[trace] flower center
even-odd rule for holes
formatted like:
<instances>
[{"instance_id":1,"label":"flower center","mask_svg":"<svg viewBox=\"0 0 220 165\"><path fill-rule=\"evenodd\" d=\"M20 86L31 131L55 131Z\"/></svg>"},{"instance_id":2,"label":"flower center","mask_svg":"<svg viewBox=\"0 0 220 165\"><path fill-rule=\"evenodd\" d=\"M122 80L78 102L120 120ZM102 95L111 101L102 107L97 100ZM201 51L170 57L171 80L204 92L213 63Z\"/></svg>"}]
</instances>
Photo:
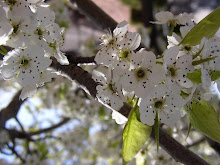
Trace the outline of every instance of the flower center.
<instances>
[{"instance_id":1,"label":"flower center","mask_svg":"<svg viewBox=\"0 0 220 165\"><path fill-rule=\"evenodd\" d=\"M113 85L114 84L109 83L108 86L109 89L114 92Z\"/></svg>"},{"instance_id":2,"label":"flower center","mask_svg":"<svg viewBox=\"0 0 220 165\"><path fill-rule=\"evenodd\" d=\"M145 75L145 73L143 69L141 68L139 68L136 72L137 77L139 78L143 78Z\"/></svg>"},{"instance_id":3,"label":"flower center","mask_svg":"<svg viewBox=\"0 0 220 165\"><path fill-rule=\"evenodd\" d=\"M161 101L156 101L154 105L155 108L161 108L163 106L163 102Z\"/></svg>"},{"instance_id":4,"label":"flower center","mask_svg":"<svg viewBox=\"0 0 220 165\"><path fill-rule=\"evenodd\" d=\"M127 50L125 50L121 52L120 57L123 58L127 58L129 54L129 51Z\"/></svg>"},{"instance_id":5,"label":"flower center","mask_svg":"<svg viewBox=\"0 0 220 165\"><path fill-rule=\"evenodd\" d=\"M189 46L184 46L184 48L186 51L190 51L191 49L191 47Z\"/></svg>"},{"instance_id":6,"label":"flower center","mask_svg":"<svg viewBox=\"0 0 220 165\"><path fill-rule=\"evenodd\" d=\"M15 5L17 1L15 0L8 0L8 3L14 5Z\"/></svg>"},{"instance_id":7,"label":"flower center","mask_svg":"<svg viewBox=\"0 0 220 165\"><path fill-rule=\"evenodd\" d=\"M176 71L175 68L168 68L168 70L170 74L172 77L175 76Z\"/></svg>"},{"instance_id":8,"label":"flower center","mask_svg":"<svg viewBox=\"0 0 220 165\"><path fill-rule=\"evenodd\" d=\"M25 59L22 59L20 64L23 66L27 66L29 64L29 60Z\"/></svg>"},{"instance_id":9,"label":"flower center","mask_svg":"<svg viewBox=\"0 0 220 165\"><path fill-rule=\"evenodd\" d=\"M13 34L16 34L17 33L19 28L19 24L12 25L13 27Z\"/></svg>"},{"instance_id":10,"label":"flower center","mask_svg":"<svg viewBox=\"0 0 220 165\"><path fill-rule=\"evenodd\" d=\"M55 53L56 51L56 41L52 42L54 43L48 43L48 46L52 48Z\"/></svg>"},{"instance_id":11,"label":"flower center","mask_svg":"<svg viewBox=\"0 0 220 165\"><path fill-rule=\"evenodd\" d=\"M44 31L40 28L38 26L34 33L35 34L39 36L39 38L42 38Z\"/></svg>"}]
</instances>

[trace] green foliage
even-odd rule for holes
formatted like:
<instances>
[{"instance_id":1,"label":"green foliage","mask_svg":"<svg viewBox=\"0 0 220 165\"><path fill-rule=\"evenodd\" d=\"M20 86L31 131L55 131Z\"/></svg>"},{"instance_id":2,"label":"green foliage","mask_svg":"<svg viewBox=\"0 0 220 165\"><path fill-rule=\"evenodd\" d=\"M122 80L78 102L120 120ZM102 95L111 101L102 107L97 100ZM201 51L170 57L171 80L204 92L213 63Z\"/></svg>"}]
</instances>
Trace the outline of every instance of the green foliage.
<instances>
[{"instance_id":1,"label":"green foliage","mask_svg":"<svg viewBox=\"0 0 220 165\"><path fill-rule=\"evenodd\" d=\"M201 70L200 69L198 70L193 71L195 72L189 73L187 74L187 78L191 80L193 84L198 84L202 83L201 77L202 73L201 75Z\"/></svg>"},{"instance_id":2,"label":"green foliage","mask_svg":"<svg viewBox=\"0 0 220 165\"><path fill-rule=\"evenodd\" d=\"M212 139L217 142L220 142L220 123L216 112L212 106L208 101L204 100L196 101L198 100L193 100L191 107L188 107L187 112L188 115L191 123L194 128L199 131L203 133Z\"/></svg>"},{"instance_id":3,"label":"green foliage","mask_svg":"<svg viewBox=\"0 0 220 165\"><path fill-rule=\"evenodd\" d=\"M0 54L5 55L8 53L4 46L0 45Z\"/></svg>"},{"instance_id":4,"label":"green foliage","mask_svg":"<svg viewBox=\"0 0 220 165\"><path fill-rule=\"evenodd\" d=\"M191 46L196 45L198 45L203 37L205 37L209 38L213 37L218 30L220 26L220 16L219 18L220 12L220 7L219 7L202 20L195 26L191 29L191 30L184 38L181 42L180 44L191 45Z\"/></svg>"},{"instance_id":5,"label":"green foliage","mask_svg":"<svg viewBox=\"0 0 220 165\"><path fill-rule=\"evenodd\" d=\"M210 73L211 77L211 80L214 81L218 79L219 77L220 79L220 71L211 71L211 75Z\"/></svg>"},{"instance_id":6,"label":"green foliage","mask_svg":"<svg viewBox=\"0 0 220 165\"><path fill-rule=\"evenodd\" d=\"M99 109L98 113L101 120L104 120L106 116L106 114L104 106L101 106Z\"/></svg>"},{"instance_id":7,"label":"green foliage","mask_svg":"<svg viewBox=\"0 0 220 165\"><path fill-rule=\"evenodd\" d=\"M125 5L129 5L131 8L136 9L141 9L141 1L139 0L122 0L122 1Z\"/></svg>"},{"instance_id":8,"label":"green foliage","mask_svg":"<svg viewBox=\"0 0 220 165\"><path fill-rule=\"evenodd\" d=\"M36 146L38 146L38 149L40 153L40 160L43 160L47 158L48 152L47 144L45 143L40 143Z\"/></svg>"},{"instance_id":9,"label":"green foliage","mask_svg":"<svg viewBox=\"0 0 220 165\"><path fill-rule=\"evenodd\" d=\"M143 145L149 137L151 133L152 127L145 125L138 120L138 115L139 107L137 106L134 107L136 108L133 108L129 115L128 121L125 127L123 134L123 160L124 164L127 164L139 151Z\"/></svg>"},{"instance_id":10,"label":"green foliage","mask_svg":"<svg viewBox=\"0 0 220 165\"><path fill-rule=\"evenodd\" d=\"M196 70L194 72L190 73L187 74L187 78L191 80L194 84L201 84L202 82L201 78L202 74L200 69ZM220 71L210 71L210 76L212 81L214 81L218 79L219 77L220 79Z\"/></svg>"}]
</instances>

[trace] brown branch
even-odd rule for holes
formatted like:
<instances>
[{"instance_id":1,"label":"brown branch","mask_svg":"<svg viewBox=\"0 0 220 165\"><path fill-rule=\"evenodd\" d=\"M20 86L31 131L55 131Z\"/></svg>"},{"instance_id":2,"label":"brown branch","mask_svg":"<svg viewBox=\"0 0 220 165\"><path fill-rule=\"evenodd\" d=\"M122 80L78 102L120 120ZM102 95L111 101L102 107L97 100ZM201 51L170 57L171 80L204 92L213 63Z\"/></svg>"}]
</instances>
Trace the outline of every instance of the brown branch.
<instances>
[{"instance_id":1,"label":"brown branch","mask_svg":"<svg viewBox=\"0 0 220 165\"><path fill-rule=\"evenodd\" d=\"M39 134L49 132L67 123L70 119L71 118L64 118L62 121L50 127L43 129L41 129L41 130L29 133L26 133L30 136L39 135Z\"/></svg>"},{"instance_id":2,"label":"brown branch","mask_svg":"<svg viewBox=\"0 0 220 165\"><path fill-rule=\"evenodd\" d=\"M72 2L75 2L79 10L85 15L100 28L103 30L104 29L109 29L109 27L112 31L117 25L117 22L114 20L102 10L95 4L90 0L72 0ZM69 5L70 9L72 5Z\"/></svg>"},{"instance_id":3,"label":"brown branch","mask_svg":"<svg viewBox=\"0 0 220 165\"><path fill-rule=\"evenodd\" d=\"M13 153L24 163L25 163L25 159L22 158L21 155L18 154L14 147L11 147L9 144L8 147L12 152Z\"/></svg>"},{"instance_id":4,"label":"brown branch","mask_svg":"<svg viewBox=\"0 0 220 165\"><path fill-rule=\"evenodd\" d=\"M83 68L77 66L73 64L68 65L62 65L57 62L56 59L53 58L53 63L52 61L51 67L59 71L60 71L65 74L69 76L68 77L72 79L72 80L76 80L79 84L84 86L85 87L86 87L90 94L91 95L95 98L96 96L97 91L96 90L97 83L93 80L91 75L86 71L82 69Z\"/></svg>"},{"instance_id":5,"label":"brown branch","mask_svg":"<svg viewBox=\"0 0 220 165\"><path fill-rule=\"evenodd\" d=\"M162 129L160 127L159 132L159 141L160 147L161 147L169 154L178 162L180 162L186 165L208 165L208 163L197 155L182 145L170 136ZM154 129L152 129L152 132L150 137L155 140L155 136Z\"/></svg>"},{"instance_id":6,"label":"brown branch","mask_svg":"<svg viewBox=\"0 0 220 165\"><path fill-rule=\"evenodd\" d=\"M214 141L208 137L206 137L206 140L210 146L214 149L216 153L220 156L220 143Z\"/></svg>"},{"instance_id":7,"label":"brown branch","mask_svg":"<svg viewBox=\"0 0 220 165\"><path fill-rule=\"evenodd\" d=\"M6 121L12 118L16 118L18 112L24 100L22 101L23 100L19 99L19 97L21 93L21 91L19 91L13 98L9 105L0 112L0 128L4 128L5 126Z\"/></svg>"},{"instance_id":8,"label":"brown branch","mask_svg":"<svg viewBox=\"0 0 220 165\"><path fill-rule=\"evenodd\" d=\"M152 48L155 49L155 53L157 54L161 54L161 51L158 45L157 38L159 32L158 31L155 26L156 25L151 24L150 21L153 21L153 0L141 0L142 12L142 20L144 24L145 27L147 28L151 28L152 30L150 34L150 40L151 38L150 46L151 50Z\"/></svg>"},{"instance_id":9,"label":"brown branch","mask_svg":"<svg viewBox=\"0 0 220 165\"><path fill-rule=\"evenodd\" d=\"M204 139L206 138L202 138L196 141L191 144L186 145L185 147L188 148L198 145L206 140Z\"/></svg>"},{"instance_id":10,"label":"brown branch","mask_svg":"<svg viewBox=\"0 0 220 165\"><path fill-rule=\"evenodd\" d=\"M95 64L94 58L96 57L94 56L88 57L84 57L71 55L67 55L67 57L70 63L73 64L84 64L88 63L86 64L90 63L94 63Z\"/></svg>"}]
</instances>

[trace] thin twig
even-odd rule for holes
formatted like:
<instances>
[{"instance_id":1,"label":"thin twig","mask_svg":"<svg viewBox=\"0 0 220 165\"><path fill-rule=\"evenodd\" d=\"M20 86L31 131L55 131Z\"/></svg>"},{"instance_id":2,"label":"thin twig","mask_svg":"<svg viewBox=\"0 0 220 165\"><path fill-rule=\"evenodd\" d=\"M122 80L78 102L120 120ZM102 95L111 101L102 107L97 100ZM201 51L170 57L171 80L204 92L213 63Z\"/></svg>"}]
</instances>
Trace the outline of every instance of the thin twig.
<instances>
[{"instance_id":1,"label":"thin twig","mask_svg":"<svg viewBox=\"0 0 220 165\"><path fill-rule=\"evenodd\" d=\"M94 63L95 65L94 57L95 59L95 56L87 57L75 56L71 55L67 55L67 57L70 63L73 64L84 64L88 63L86 64L90 63Z\"/></svg>"},{"instance_id":2,"label":"thin twig","mask_svg":"<svg viewBox=\"0 0 220 165\"><path fill-rule=\"evenodd\" d=\"M94 3L90 0L72 0L72 2L75 2L79 10L85 15L96 25L100 28L101 28L101 30L105 29L109 29L109 27L112 31L117 25L117 22L114 20L102 10ZM69 5L70 9L72 6L73 5Z\"/></svg>"},{"instance_id":3,"label":"thin twig","mask_svg":"<svg viewBox=\"0 0 220 165\"><path fill-rule=\"evenodd\" d=\"M196 141L191 144L186 145L185 147L188 148L195 146L199 144L200 144L205 141L205 138L202 138Z\"/></svg>"},{"instance_id":4,"label":"thin twig","mask_svg":"<svg viewBox=\"0 0 220 165\"><path fill-rule=\"evenodd\" d=\"M15 118L16 117L21 105L22 105L22 104L24 100L23 101L19 99L21 93L21 89L20 91L18 91L16 95L15 95L10 103L7 107L2 110L1 109L0 116L0 128L4 128L5 126L6 121L12 118Z\"/></svg>"},{"instance_id":5,"label":"thin twig","mask_svg":"<svg viewBox=\"0 0 220 165\"><path fill-rule=\"evenodd\" d=\"M25 132L24 128L18 119L16 115L15 119L19 125L22 131Z\"/></svg>"},{"instance_id":6,"label":"thin twig","mask_svg":"<svg viewBox=\"0 0 220 165\"><path fill-rule=\"evenodd\" d=\"M86 71L84 70L80 67L75 65L76 64L71 64L67 66L68 65L64 65L66 66L59 64L55 58L53 58L53 61L50 67L51 67L59 71L61 71L61 73L65 74L72 80L76 80L77 82L85 87L86 87L90 94L91 95L94 97L96 97L96 93L97 93L96 89L97 83L93 80L91 75Z\"/></svg>"},{"instance_id":7,"label":"thin twig","mask_svg":"<svg viewBox=\"0 0 220 165\"><path fill-rule=\"evenodd\" d=\"M25 160L21 157L22 156L18 154L14 147L11 147L9 144L7 145L10 150L24 163L25 163Z\"/></svg>"},{"instance_id":8,"label":"thin twig","mask_svg":"<svg viewBox=\"0 0 220 165\"><path fill-rule=\"evenodd\" d=\"M35 141L41 141L51 138L49 139L54 139L61 140L61 137L58 137L50 135L46 135L46 136L35 139Z\"/></svg>"},{"instance_id":9,"label":"thin twig","mask_svg":"<svg viewBox=\"0 0 220 165\"><path fill-rule=\"evenodd\" d=\"M39 130L39 131L32 132L30 133L26 133L30 136L38 135L39 134L48 132L53 130L63 125L69 121L71 119L69 118L65 118L60 122L59 123L47 128Z\"/></svg>"}]
</instances>

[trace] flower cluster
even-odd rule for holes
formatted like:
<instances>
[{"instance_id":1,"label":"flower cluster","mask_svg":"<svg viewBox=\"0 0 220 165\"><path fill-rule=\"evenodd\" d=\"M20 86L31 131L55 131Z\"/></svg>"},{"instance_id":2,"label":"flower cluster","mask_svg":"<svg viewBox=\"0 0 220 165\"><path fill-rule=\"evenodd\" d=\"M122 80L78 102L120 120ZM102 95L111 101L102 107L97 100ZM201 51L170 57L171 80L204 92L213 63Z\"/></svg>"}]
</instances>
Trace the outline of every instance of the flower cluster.
<instances>
[{"instance_id":1,"label":"flower cluster","mask_svg":"<svg viewBox=\"0 0 220 165\"><path fill-rule=\"evenodd\" d=\"M43 2L45 0L36 0L32 1L26 0L27 1L21 0L12 1L6 0L0 1L0 11L1 15L0 22L0 45L7 46L12 49L4 57L3 62L1 66L0 71L4 79L10 79L16 76L19 83L23 88L20 98L24 99L29 96L36 92L36 88L42 85L43 83L51 81L51 78L55 76L52 70L48 69L52 61L49 57L55 57L62 65L68 64L68 61L66 57L60 50L60 48L63 44L63 36L64 29L61 29L55 22L55 16L54 12L49 9L48 5Z\"/></svg>"},{"instance_id":2,"label":"flower cluster","mask_svg":"<svg viewBox=\"0 0 220 165\"><path fill-rule=\"evenodd\" d=\"M168 44L167 48L162 55L156 55L152 52L144 49L136 49L140 46L141 38L139 34L134 32L128 32L128 23L124 21L118 24L113 33L106 34L101 37L102 41L101 47L95 58L95 61L111 74L107 74L102 71L95 71L93 77L99 84L97 87L97 98L102 102L117 110L123 105L123 102L127 101L126 94L131 93L138 98L142 98L139 103L140 109L140 116L141 122L150 126L154 125L156 114L158 114L160 121L170 127L174 126L175 122L181 118L181 113L180 109L194 98L202 98L194 94L197 88L206 87L210 87L212 83L212 73L220 70L218 63L220 55L219 48L219 38L216 36L210 39L203 39L200 45L191 46L182 44L181 41L186 35L195 25L192 16L185 13L175 17L170 12L163 12L156 15L156 17L160 24L166 23L171 26L182 25L179 28L180 34L172 33L172 36L168 36ZM201 71L202 75L202 83L197 83L193 82L189 75ZM202 96L203 92L199 95ZM217 82L220 80L214 80Z\"/></svg>"}]
</instances>

